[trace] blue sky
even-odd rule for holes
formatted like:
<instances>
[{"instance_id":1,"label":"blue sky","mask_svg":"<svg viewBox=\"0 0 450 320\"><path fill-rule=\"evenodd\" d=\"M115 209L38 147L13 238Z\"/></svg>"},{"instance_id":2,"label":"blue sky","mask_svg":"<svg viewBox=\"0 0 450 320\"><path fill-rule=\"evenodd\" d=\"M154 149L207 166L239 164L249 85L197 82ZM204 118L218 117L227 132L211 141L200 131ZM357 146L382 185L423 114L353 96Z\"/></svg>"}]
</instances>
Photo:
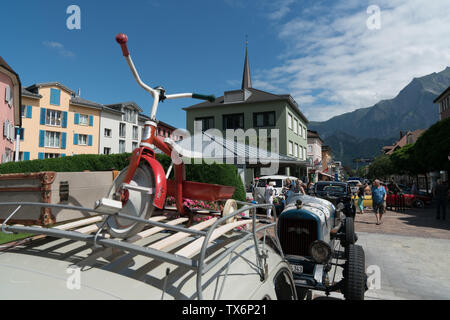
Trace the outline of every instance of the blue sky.
<instances>
[{"instance_id":1,"label":"blue sky","mask_svg":"<svg viewBox=\"0 0 450 320\"><path fill-rule=\"evenodd\" d=\"M414 77L440 71L450 64L450 49L448 33L450 29L450 1L389 0L367 1L363 0L331 1L260 0L256 1L232 0L196 0L184 1L164 0L126 1L45 0L39 1L17 0L2 4L1 30L8 30L3 33L0 55L20 74L24 86L39 82L57 81L75 90L80 89L83 98L106 104L122 101L136 101L148 114L152 99L134 81L114 39L118 32L128 33L130 51L143 79L152 86L163 85L169 93L192 91L220 96L224 91L240 88L245 48L245 34L249 36L249 53L254 87L276 93L291 93L310 120L325 120L334 115L371 105L382 99L391 98ZM185 128L185 112L180 108L195 104L195 100L186 99L166 102L159 107L158 118L181 128ZM81 30L67 30L66 25L66 9L71 3L81 7ZM366 25L367 7L372 4L378 5L381 11L381 29L369 30Z\"/></svg>"}]
</instances>

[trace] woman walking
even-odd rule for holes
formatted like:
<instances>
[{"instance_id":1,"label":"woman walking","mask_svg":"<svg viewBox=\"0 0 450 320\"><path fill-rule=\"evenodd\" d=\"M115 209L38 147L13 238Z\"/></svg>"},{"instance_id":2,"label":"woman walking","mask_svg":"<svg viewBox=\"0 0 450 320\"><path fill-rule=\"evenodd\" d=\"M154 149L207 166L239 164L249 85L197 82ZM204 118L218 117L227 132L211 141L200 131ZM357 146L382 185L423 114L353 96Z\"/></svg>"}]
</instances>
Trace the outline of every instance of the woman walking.
<instances>
[{"instance_id":1,"label":"woman walking","mask_svg":"<svg viewBox=\"0 0 450 320\"><path fill-rule=\"evenodd\" d=\"M365 191L364 191L365 189L361 182L358 182L357 187L358 185L357 197L358 195L358 207L361 215L362 214L364 213L364 208L363 204Z\"/></svg>"}]
</instances>

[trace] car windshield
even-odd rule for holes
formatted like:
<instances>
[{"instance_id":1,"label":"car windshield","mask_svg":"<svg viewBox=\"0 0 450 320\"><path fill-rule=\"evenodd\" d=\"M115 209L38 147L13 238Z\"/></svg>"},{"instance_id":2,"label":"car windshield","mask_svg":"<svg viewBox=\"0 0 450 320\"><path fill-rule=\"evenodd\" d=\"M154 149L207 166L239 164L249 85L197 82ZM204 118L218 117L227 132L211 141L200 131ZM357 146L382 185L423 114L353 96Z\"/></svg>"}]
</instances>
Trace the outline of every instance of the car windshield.
<instances>
[{"instance_id":1,"label":"car windshield","mask_svg":"<svg viewBox=\"0 0 450 320\"><path fill-rule=\"evenodd\" d=\"M282 180L280 179L259 179L256 186L259 187L264 187L270 182L275 182L275 188L282 188Z\"/></svg>"},{"instance_id":2,"label":"car windshield","mask_svg":"<svg viewBox=\"0 0 450 320\"><path fill-rule=\"evenodd\" d=\"M349 181L348 184L352 187L356 186L358 183L358 181Z\"/></svg>"},{"instance_id":3,"label":"car windshield","mask_svg":"<svg viewBox=\"0 0 450 320\"><path fill-rule=\"evenodd\" d=\"M320 185L316 185L316 191L321 192L340 193L345 193L346 191L346 186L344 185L326 184L318 184Z\"/></svg>"}]
</instances>

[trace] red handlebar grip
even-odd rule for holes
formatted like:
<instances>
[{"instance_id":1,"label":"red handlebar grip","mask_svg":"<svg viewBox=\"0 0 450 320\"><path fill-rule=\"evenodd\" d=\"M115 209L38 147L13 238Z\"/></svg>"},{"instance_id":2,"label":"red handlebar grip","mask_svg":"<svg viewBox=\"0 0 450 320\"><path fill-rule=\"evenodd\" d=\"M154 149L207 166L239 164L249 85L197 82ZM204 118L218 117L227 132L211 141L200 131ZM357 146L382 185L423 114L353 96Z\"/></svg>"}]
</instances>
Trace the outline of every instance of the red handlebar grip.
<instances>
[{"instance_id":1,"label":"red handlebar grip","mask_svg":"<svg viewBox=\"0 0 450 320\"><path fill-rule=\"evenodd\" d=\"M129 56L129 51L127 45L128 37L124 34L118 34L116 37L116 41L121 45L122 51L124 56L127 57Z\"/></svg>"}]
</instances>

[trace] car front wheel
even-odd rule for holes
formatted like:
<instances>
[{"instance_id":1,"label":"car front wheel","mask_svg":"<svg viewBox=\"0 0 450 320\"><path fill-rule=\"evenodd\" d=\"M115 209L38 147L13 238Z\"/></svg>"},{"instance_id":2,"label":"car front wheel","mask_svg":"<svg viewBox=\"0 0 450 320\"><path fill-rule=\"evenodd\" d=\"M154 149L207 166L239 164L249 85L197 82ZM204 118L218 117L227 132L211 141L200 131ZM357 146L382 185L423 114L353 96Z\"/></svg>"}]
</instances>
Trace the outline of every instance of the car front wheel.
<instances>
[{"instance_id":1,"label":"car front wheel","mask_svg":"<svg viewBox=\"0 0 450 320\"><path fill-rule=\"evenodd\" d=\"M344 267L343 292L344 296L346 300L364 300L364 296L367 286L367 280L365 272L365 255L362 246L350 244L348 248L348 255L347 260Z\"/></svg>"}]
</instances>

